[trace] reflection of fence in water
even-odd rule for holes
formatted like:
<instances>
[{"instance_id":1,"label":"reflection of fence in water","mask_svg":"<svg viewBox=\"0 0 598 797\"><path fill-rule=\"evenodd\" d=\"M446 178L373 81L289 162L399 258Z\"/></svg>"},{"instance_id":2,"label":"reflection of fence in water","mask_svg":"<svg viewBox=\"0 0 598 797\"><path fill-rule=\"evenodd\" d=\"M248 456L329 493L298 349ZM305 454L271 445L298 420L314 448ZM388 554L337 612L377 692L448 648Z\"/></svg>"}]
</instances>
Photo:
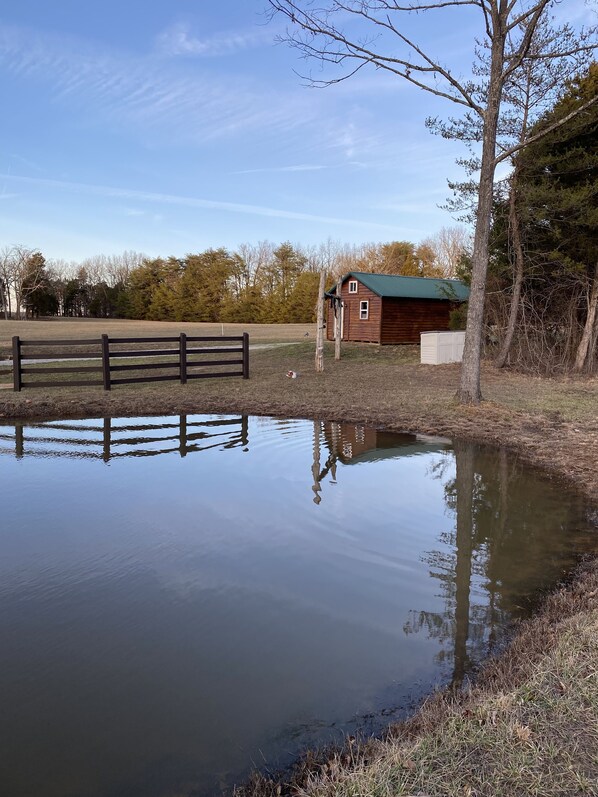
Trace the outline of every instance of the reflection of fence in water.
<instances>
[{"instance_id":1,"label":"reflection of fence in water","mask_svg":"<svg viewBox=\"0 0 598 797\"><path fill-rule=\"evenodd\" d=\"M213 448L225 449L248 445L248 417L205 420L199 420L197 416L182 415L162 423L132 423L127 419L98 419L97 424L93 421L81 423L65 421L41 423L16 423L12 426L0 426L0 454L14 454L18 459L26 456L108 460L125 457L145 457L177 452L183 457L190 453Z\"/></svg>"}]
</instances>

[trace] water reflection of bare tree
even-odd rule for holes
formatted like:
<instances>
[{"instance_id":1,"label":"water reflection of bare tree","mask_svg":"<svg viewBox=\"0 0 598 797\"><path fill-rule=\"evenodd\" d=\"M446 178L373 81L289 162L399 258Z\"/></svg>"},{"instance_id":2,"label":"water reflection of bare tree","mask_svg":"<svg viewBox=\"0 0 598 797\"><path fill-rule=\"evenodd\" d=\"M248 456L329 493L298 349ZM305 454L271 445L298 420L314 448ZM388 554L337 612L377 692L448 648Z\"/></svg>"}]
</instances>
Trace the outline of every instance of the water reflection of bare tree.
<instances>
[{"instance_id":1,"label":"water reflection of bare tree","mask_svg":"<svg viewBox=\"0 0 598 797\"><path fill-rule=\"evenodd\" d=\"M473 448L470 444L458 442L454 444L455 478L445 484L445 493L448 506L456 515L455 529L441 539L447 548L453 548L455 552L443 551L434 551L426 554L424 559L431 567L430 575L440 581L446 608L444 612L413 612L410 620L405 626L406 633L415 633L426 627L429 636L438 639L444 647L437 658L442 661L452 657L452 683L457 686L461 685L469 668L467 643L471 633L470 618L470 603L473 543L472 538L474 494L476 486ZM443 475L445 471L444 463L439 463L435 473Z\"/></svg>"},{"instance_id":2,"label":"water reflection of bare tree","mask_svg":"<svg viewBox=\"0 0 598 797\"><path fill-rule=\"evenodd\" d=\"M455 485L456 493L456 554L455 577L455 630L453 683L461 686L467 667L467 641L469 634L470 595L471 579L472 539L472 512L474 485L474 467L472 446L456 442L455 447L456 471Z\"/></svg>"},{"instance_id":3,"label":"water reflection of bare tree","mask_svg":"<svg viewBox=\"0 0 598 797\"><path fill-rule=\"evenodd\" d=\"M313 425L313 456L312 473L313 481L312 490L314 494L313 502L317 504L321 503L321 480L322 478L320 474L320 423L314 420Z\"/></svg>"},{"instance_id":4,"label":"water reflection of bare tree","mask_svg":"<svg viewBox=\"0 0 598 797\"><path fill-rule=\"evenodd\" d=\"M455 528L439 537L442 549L427 552L422 559L430 566L430 576L440 583L445 610L438 612L425 611L413 612L404 627L406 633L425 632L440 642L441 650L437 658L450 666L452 683L459 687L467 675L484 658L493 652L501 637L500 632L513 619L525 613L540 592L553 584L574 565L581 535L572 535L572 530L584 524L584 509L581 501L570 495L563 500L546 482L533 473L526 473L516 459L509 457L505 450L493 451L458 441L454 446L455 477L445 482L445 498L448 510L455 516ZM442 460L432 469L438 478L446 477L446 460ZM591 549L596 547L595 534L587 537Z\"/></svg>"},{"instance_id":5,"label":"water reflection of bare tree","mask_svg":"<svg viewBox=\"0 0 598 797\"><path fill-rule=\"evenodd\" d=\"M332 483L336 483L336 465L339 455L339 442L341 438L340 423L325 423L313 421L313 453L312 476L313 480L312 489L314 494L313 502L317 504L321 503L322 482L330 472ZM328 449L328 456L322 468L321 464L321 448L322 436Z\"/></svg>"}]
</instances>

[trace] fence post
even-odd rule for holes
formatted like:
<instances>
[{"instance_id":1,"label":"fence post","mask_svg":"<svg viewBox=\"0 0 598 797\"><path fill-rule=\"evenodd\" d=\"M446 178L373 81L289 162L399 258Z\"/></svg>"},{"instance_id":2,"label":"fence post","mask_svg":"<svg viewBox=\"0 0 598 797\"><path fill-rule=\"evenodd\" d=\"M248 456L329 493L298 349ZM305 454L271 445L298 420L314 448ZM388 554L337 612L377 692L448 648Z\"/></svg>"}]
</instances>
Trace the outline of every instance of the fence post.
<instances>
[{"instance_id":1,"label":"fence post","mask_svg":"<svg viewBox=\"0 0 598 797\"><path fill-rule=\"evenodd\" d=\"M249 378L249 337L248 333L243 333L243 376L244 380Z\"/></svg>"},{"instance_id":2,"label":"fence post","mask_svg":"<svg viewBox=\"0 0 598 797\"><path fill-rule=\"evenodd\" d=\"M13 388L15 392L20 392L22 385L21 362L21 342L19 336L14 336L12 339L13 374Z\"/></svg>"},{"instance_id":3,"label":"fence post","mask_svg":"<svg viewBox=\"0 0 598 797\"><path fill-rule=\"evenodd\" d=\"M22 458L24 455L24 431L22 422L16 422L15 427L15 453L17 458Z\"/></svg>"},{"instance_id":4,"label":"fence post","mask_svg":"<svg viewBox=\"0 0 598 797\"><path fill-rule=\"evenodd\" d=\"M187 337L185 333L180 333L179 353L180 359L180 384L187 384Z\"/></svg>"},{"instance_id":5,"label":"fence post","mask_svg":"<svg viewBox=\"0 0 598 797\"><path fill-rule=\"evenodd\" d=\"M109 462L111 455L111 418L106 418L106 416L103 420L103 458L104 462Z\"/></svg>"},{"instance_id":6,"label":"fence post","mask_svg":"<svg viewBox=\"0 0 598 797\"><path fill-rule=\"evenodd\" d=\"M181 457L185 457L187 453L187 415L179 415L179 452Z\"/></svg>"},{"instance_id":7,"label":"fence post","mask_svg":"<svg viewBox=\"0 0 598 797\"><path fill-rule=\"evenodd\" d=\"M102 362L103 382L104 390L109 391L111 390L110 359L109 342L109 338L107 334L103 334L101 337L102 341Z\"/></svg>"}]
</instances>

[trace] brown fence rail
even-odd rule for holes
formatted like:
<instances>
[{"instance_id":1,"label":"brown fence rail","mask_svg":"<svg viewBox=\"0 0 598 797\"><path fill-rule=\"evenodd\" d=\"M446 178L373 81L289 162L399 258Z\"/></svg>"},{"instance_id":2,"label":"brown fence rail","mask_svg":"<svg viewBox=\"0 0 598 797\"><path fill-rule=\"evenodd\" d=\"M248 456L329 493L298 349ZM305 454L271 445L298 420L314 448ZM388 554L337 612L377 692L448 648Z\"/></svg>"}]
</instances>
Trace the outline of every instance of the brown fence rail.
<instances>
[{"instance_id":1,"label":"brown fence rail","mask_svg":"<svg viewBox=\"0 0 598 797\"><path fill-rule=\"evenodd\" d=\"M249 333L238 336L189 336L182 333L178 336L166 337L111 338L107 334L97 338L73 340L21 340L18 335L12 338L13 384L15 391L35 387L102 386L109 391L114 385L166 381L178 381L185 385L189 379L231 377L249 378ZM65 380L42 378L50 374L79 374L84 378ZM99 361L99 364L69 366L60 364L67 360ZM159 362L114 363L113 360L126 360L133 357L143 360L160 358ZM139 349L122 347L149 343L156 347ZM128 375L132 372L159 372L148 375ZM233 367L238 366L237 370L219 370ZM43 379L30 380L32 375ZM115 379L112 374L120 374ZM59 364L46 365L47 362Z\"/></svg>"}]
</instances>

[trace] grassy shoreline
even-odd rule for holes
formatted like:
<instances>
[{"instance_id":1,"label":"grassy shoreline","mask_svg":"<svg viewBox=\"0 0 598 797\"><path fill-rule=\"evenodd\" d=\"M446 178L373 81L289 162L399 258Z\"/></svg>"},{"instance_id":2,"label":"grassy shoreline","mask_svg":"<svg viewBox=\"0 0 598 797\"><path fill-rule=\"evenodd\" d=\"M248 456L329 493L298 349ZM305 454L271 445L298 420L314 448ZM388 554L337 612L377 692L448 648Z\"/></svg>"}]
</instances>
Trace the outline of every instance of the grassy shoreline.
<instances>
[{"instance_id":1,"label":"grassy shoreline","mask_svg":"<svg viewBox=\"0 0 598 797\"><path fill-rule=\"evenodd\" d=\"M282 780L257 778L238 793L251 796L287 794L344 797L350 795L451 795L535 795L539 797L598 794L598 561L586 562L568 585L557 590L534 617L522 624L506 653L487 664L475 686L463 695L434 695L411 719L392 729L386 737L357 748L351 744L324 759L313 759ZM464 438L505 448L550 474L557 490L564 482L598 507L598 379L587 378L546 380L499 371L485 364L482 383L485 400L479 407L462 407L454 401L458 377L458 366L420 366L415 347L344 346L343 360L336 364L327 345L324 374L313 373L313 341L252 353L250 380L200 380L190 385L147 385L104 391L85 388L0 392L0 416L3 420L94 416L228 412L352 421L398 430ZM289 368L300 373L294 381L284 376Z\"/></svg>"},{"instance_id":2,"label":"grassy shoreline","mask_svg":"<svg viewBox=\"0 0 598 797\"><path fill-rule=\"evenodd\" d=\"M551 594L536 615L522 624L505 652L485 665L474 686L461 693L441 692L430 697L410 719L389 728L384 737L360 743L349 740L344 748L307 756L284 775L271 777L256 774L251 781L235 790L236 797L274 797L292 795L307 797L493 797L594 797L598 792L598 605L598 566L590 562L581 565L570 583Z\"/></svg>"}]
</instances>

